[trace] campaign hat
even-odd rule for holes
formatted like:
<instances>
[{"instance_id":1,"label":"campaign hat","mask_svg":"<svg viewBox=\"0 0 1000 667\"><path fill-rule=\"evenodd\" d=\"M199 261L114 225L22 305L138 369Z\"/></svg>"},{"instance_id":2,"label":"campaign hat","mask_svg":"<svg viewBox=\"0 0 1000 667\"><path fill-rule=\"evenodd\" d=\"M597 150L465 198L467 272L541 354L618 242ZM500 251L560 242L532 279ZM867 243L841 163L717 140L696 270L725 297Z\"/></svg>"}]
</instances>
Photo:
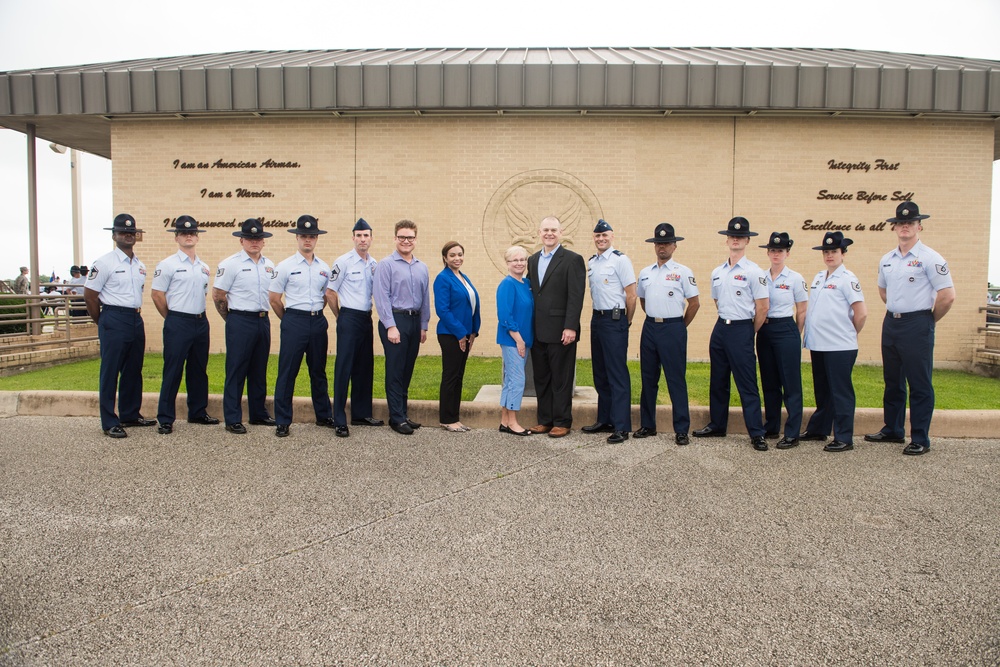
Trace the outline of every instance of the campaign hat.
<instances>
[{"instance_id":1,"label":"campaign hat","mask_svg":"<svg viewBox=\"0 0 1000 667\"><path fill-rule=\"evenodd\" d=\"M756 232L750 231L750 222L744 217L739 216L731 218L727 226L727 230L717 232L723 235L735 237L746 237L759 236Z\"/></svg>"},{"instance_id":2,"label":"campaign hat","mask_svg":"<svg viewBox=\"0 0 1000 667\"><path fill-rule=\"evenodd\" d=\"M789 250L792 246L794 242L789 236L788 232L772 232L766 245L759 246L760 248L773 249L782 249Z\"/></svg>"},{"instance_id":3,"label":"campaign hat","mask_svg":"<svg viewBox=\"0 0 1000 667\"><path fill-rule=\"evenodd\" d=\"M142 233L142 230L137 228L135 219L131 214L123 213L117 215L114 219L112 227L103 229L115 232L127 232Z\"/></svg>"},{"instance_id":4,"label":"campaign hat","mask_svg":"<svg viewBox=\"0 0 1000 667\"><path fill-rule=\"evenodd\" d=\"M232 233L233 236L251 239L262 239L274 236L270 232L264 231L264 228L260 220L256 218L249 218L242 223L240 230Z\"/></svg>"},{"instance_id":5,"label":"campaign hat","mask_svg":"<svg viewBox=\"0 0 1000 667\"><path fill-rule=\"evenodd\" d=\"M916 203L911 201L902 203L897 206L895 217L886 219L886 222L895 223L918 221L929 218L930 215L920 214L919 207Z\"/></svg>"},{"instance_id":6,"label":"campaign hat","mask_svg":"<svg viewBox=\"0 0 1000 667\"><path fill-rule=\"evenodd\" d=\"M657 225L654 231L653 238L646 239L646 243L662 243L660 244L674 243L683 239L685 237L679 237L675 236L675 231L673 226L669 223L664 222Z\"/></svg>"},{"instance_id":7,"label":"campaign hat","mask_svg":"<svg viewBox=\"0 0 1000 667\"><path fill-rule=\"evenodd\" d=\"M839 231L826 232L823 238L823 243L819 246L813 247L814 250L827 250L844 249L853 244L853 240L844 236L843 232Z\"/></svg>"},{"instance_id":8,"label":"campaign hat","mask_svg":"<svg viewBox=\"0 0 1000 667\"><path fill-rule=\"evenodd\" d=\"M301 215L298 219L294 228L287 229L288 232L298 235L315 235L326 234L327 232L318 228L318 221L314 216L308 215Z\"/></svg>"},{"instance_id":9,"label":"campaign hat","mask_svg":"<svg viewBox=\"0 0 1000 667\"><path fill-rule=\"evenodd\" d=\"M173 226L167 230L176 234L183 233L203 233L207 230L199 229L197 220L191 216L187 215L182 215L175 219Z\"/></svg>"}]
</instances>

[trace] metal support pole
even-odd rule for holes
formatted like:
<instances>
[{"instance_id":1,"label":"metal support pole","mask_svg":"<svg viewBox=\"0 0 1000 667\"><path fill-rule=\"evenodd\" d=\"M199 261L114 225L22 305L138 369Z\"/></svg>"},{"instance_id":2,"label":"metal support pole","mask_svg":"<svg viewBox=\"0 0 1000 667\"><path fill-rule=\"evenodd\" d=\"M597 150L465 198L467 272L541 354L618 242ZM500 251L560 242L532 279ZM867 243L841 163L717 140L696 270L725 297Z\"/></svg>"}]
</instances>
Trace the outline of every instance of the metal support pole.
<instances>
[{"instance_id":1,"label":"metal support pole","mask_svg":"<svg viewBox=\"0 0 1000 667\"><path fill-rule=\"evenodd\" d=\"M82 210L81 202L82 192L81 184L82 170L79 151L72 148L70 152L71 170L72 223L73 233L73 264L80 265L84 263L83 245Z\"/></svg>"},{"instance_id":2,"label":"metal support pole","mask_svg":"<svg viewBox=\"0 0 1000 667\"><path fill-rule=\"evenodd\" d=\"M26 127L27 144L28 216L30 265L30 280L31 294L40 295L39 261L38 244L36 164L36 126L30 122ZM32 301L29 310L29 319L40 319L40 303L37 299ZM29 330L31 334L37 336L41 331L41 322L31 322Z\"/></svg>"}]
</instances>

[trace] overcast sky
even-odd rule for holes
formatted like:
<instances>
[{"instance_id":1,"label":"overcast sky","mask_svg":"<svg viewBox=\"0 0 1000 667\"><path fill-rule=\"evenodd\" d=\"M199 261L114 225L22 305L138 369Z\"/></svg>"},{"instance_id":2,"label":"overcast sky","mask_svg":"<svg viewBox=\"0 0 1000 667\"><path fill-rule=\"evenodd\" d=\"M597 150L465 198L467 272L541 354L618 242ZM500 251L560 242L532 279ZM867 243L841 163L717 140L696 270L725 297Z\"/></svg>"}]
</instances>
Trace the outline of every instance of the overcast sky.
<instances>
[{"instance_id":1,"label":"overcast sky","mask_svg":"<svg viewBox=\"0 0 1000 667\"><path fill-rule=\"evenodd\" d=\"M841 0L831 3L811 3L800 0L691 2L675 8L669 0L653 2L557 2L545 0L399 2L394 0L376 2L179 0L164 4L117 0L92 3L75 0L0 0L0 71L226 51L403 47L564 46L701 46L853 48L1000 60L1000 0L952 0L946 3L891 0ZM70 224L69 156L56 154L39 141L38 156L40 268L68 278L68 266L73 263ZM25 135L0 128L0 277L13 277L28 257ZM101 230L112 219L110 161L86 154L81 161L83 177L84 258L94 258L109 248L107 234ZM995 167L989 280L1000 285L1000 178Z\"/></svg>"}]
</instances>

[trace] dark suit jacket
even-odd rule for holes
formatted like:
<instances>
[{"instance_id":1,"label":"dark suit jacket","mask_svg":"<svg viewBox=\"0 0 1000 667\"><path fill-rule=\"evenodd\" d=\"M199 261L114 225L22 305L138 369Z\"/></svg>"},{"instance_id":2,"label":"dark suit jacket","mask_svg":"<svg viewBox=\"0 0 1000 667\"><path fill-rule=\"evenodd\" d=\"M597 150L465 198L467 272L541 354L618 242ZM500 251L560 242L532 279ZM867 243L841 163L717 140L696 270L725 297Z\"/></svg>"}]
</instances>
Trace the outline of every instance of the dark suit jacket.
<instances>
[{"instance_id":1,"label":"dark suit jacket","mask_svg":"<svg viewBox=\"0 0 1000 667\"><path fill-rule=\"evenodd\" d=\"M584 299L587 268L582 256L560 245L554 254L546 270L543 283L538 283L538 266L540 251L530 256L528 260L528 275L531 289L534 297L535 319L534 327L536 340L546 343L557 344L561 342L562 333L565 328L575 330L579 341L581 315Z\"/></svg>"}]
</instances>

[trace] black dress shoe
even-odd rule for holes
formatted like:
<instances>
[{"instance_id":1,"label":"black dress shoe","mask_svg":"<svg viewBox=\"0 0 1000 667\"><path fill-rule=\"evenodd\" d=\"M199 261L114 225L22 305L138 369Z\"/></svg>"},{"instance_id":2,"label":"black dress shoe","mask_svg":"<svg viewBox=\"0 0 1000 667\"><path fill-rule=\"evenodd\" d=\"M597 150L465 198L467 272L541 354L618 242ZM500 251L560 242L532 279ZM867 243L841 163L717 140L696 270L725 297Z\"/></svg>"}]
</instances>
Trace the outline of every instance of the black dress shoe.
<instances>
[{"instance_id":1,"label":"black dress shoe","mask_svg":"<svg viewBox=\"0 0 1000 667\"><path fill-rule=\"evenodd\" d=\"M289 425L285 424L280 425L276 425L276 436L280 438L281 437L287 437L289 434L290 428L289 430Z\"/></svg>"},{"instance_id":2,"label":"black dress shoe","mask_svg":"<svg viewBox=\"0 0 1000 667\"><path fill-rule=\"evenodd\" d=\"M325 427L333 429L338 428L333 418L319 419L315 421L316 425L321 427Z\"/></svg>"},{"instance_id":3,"label":"black dress shoe","mask_svg":"<svg viewBox=\"0 0 1000 667\"><path fill-rule=\"evenodd\" d=\"M619 444L624 442L629 439L629 433L626 431L614 431L607 439L608 444Z\"/></svg>"},{"instance_id":4,"label":"black dress shoe","mask_svg":"<svg viewBox=\"0 0 1000 667\"><path fill-rule=\"evenodd\" d=\"M405 423L414 431L420 428L421 428L421 424L413 421L407 418Z\"/></svg>"},{"instance_id":5,"label":"black dress shoe","mask_svg":"<svg viewBox=\"0 0 1000 667\"><path fill-rule=\"evenodd\" d=\"M797 437L801 441L816 441L825 442L827 438L825 435L817 433L803 432Z\"/></svg>"},{"instance_id":6,"label":"black dress shoe","mask_svg":"<svg viewBox=\"0 0 1000 667\"><path fill-rule=\"evenodd\" d=\"M615 433L614 426L606 423L597 422L591 425L581 427L582 432L590 434L607 433Z\"/></svg>"},{"instance_id":7,"label":"black dress shoe","mask_svg":"<svg viewBox=\"0 0 1000 667\"><path fill-rule=\"evenodd\" d=\"M764 436L758 436L751 438L751 444L754 449L758 451L768 451L768 445Z\"/></svg>"},{"instance_id":8,"label":"black dress shoe","mask_svg":"<svg viewBox=\"0 0 1000 667\"><path fill-rule=\"evenodd\" d=\"M192 419L188 419L188 423L191 423L205 425L217 425L221 422L219 419L212 417L207 414L205 414L199 417Z\"/></svg>"},{"instance_id":9,"label":"black dress shoe","mask_svg":"<svg viewBox=\"0 0 1000 667\"><path fill-rule=\"evenodd\" d=\"M930 452L930 445L924 445L911 442L903 450L903 454L908 455L921 455Z\"/></svg>"},{"instance_id":10,"label":"black dress shoe","mask_svg":"<svg viewBox=\"0 0 1000 667\"><path fill-rule=\"evenodd\" d=\"M633 437L639 439L658 435L657 434L657 431L653 428L642 427L633 433Z\"/></svg>"},{"instance_id":11,"label":"black dress shoe","mask_svg":"<svg viewBox=\"0 0 1000 667\"><path fill-rule=\"evenodd\" d=\"M767 432L763 435L767 439L776 439L780 437L780 433L778 432Z\"/></svg>"},{"instance_id":12,"label":"black dress shoe","mask_svg":"<svg viewBox=\"0 0 1000 667\"><path fill-rule=\"evenodd\" d=\"M349 429L347 425L339 425L335 427L335 434L337 437L341 437L345 438L349 436Z\"/></svg>"},{"instance_id":13,"label":"black dress shoe","mask_svg":"<svg viewBox=\"0 0 1000 667\"><path fill-rule=\"evenodd\" d=\"M236 423L232 424L228 424L225 426L225 430L231 433L238 434L246 434L247 430L245 426L241 423Z\"/></svg>"},{"instance_id":14,"label":"black dress shoe","mask_svg":"<svg viewBox=\"0 0 1000 667\"><path fill-rule=\"evenodd\" d=\"M870 442L880 442L901 444L905 442L905 439L901 437L898 438L890 436L881 431L874 433L864 435L864 440Z\"/></svg>"},{"instance_id":15,"label":"black dress shoe","mask_svg":"<svg viewBox=\"0 0 1000 667\"><path fill-rule=\"evenodd\" d=\"M829 452L840 452L853 450L854 448L852 443L834 440L833 442L824 446L823 450Z\"/></svg>"},{"instance_id":16,"label":"black dress shoe","mask_svg":"<svg viewBox=\"0 0 1000 667\"><path fill-rule=\"evenodd\" d=\"M172 423L161 423L157 429L157 433L166 435L173 433L173 428Z\"/></svg>"},{"instance_id":17,"label":"black dress shoe","mask_svg":"<svg viewBox=\"0 0 1000 667\"><path fill-rule=\"evenodd\" d=\"M252 425L275 426L276 424L275 420L271 417L267 417L263 419L251 420L248 422Z\"/></svg>"},{"instance_id":18,"label":"black dress shoe","mask_svg":"<svg viewBox=\"0 0 1000 667\"><path fill-rule=\"evenodd\" d=\"M800 441L799 438L793 437L789 437L785 436L780 439L776 444L776 449L787 449L792 448L798 446Z\"/></svg>"},{"instance_id":19,"label":"black dress shoe","mask_svg":"<svg viewBox=\"0 0 1000 667\"><path fill-rule=\"evenodd\" d=\"M144 418L140 415L138 419L129 421L122 422L121 425L123 427L148 427L153 426L157 423L155 419L148 419Z\"/></svg>"},{"instance_id":20,"label":"black dress shoe","mask_svg":"<svg viewBox=\"0 0 1000 667\"><path fill-rule=\"evenodd\" d=\"M116 425L102 432L109 437L117 439L123 438L127 438L127 433L121 425Z\"/></svg>"},{"instance_id":21,"label":"black dress shoe","mask_svg":"<svg viewBox=\"0 0 1000 667\"><path fill-rule=\"evenodd\" d=\"M371 426L376 427L385 425L383 420L382 420L371 417L364 417L366 418L354 419L352 417L351 425L360 426Z\"/></svg>"},{"instance_id":22,"label":"black dress shoe","mask_svg":"<svg viewBox=\"0 0 1000 667\"><path fill-rule=\"evenodd\" d=\"M399 424L395 424L390 421L389 425L395 432L406 435L410 435L414 433L414 430L407 421Z\"/></svg>"},{"instance_id":23,"label":"black dress shoe","mask_svg":"<svg viewBox=\"0 0 1000 667\"><path fill-rule=\"evenodd\" d=\"M691 442L687 433L675 433L675 443L680 446L688 445Z\"/></svg>"},{"instance_id":24,"label":"black dress shoe","mask_svg":"<svg viewBox=\"0 0 1000 667\"><path fill-rule=\"evenodd\" d=\"M709 425L703 428L695 431L693 433L694 436L699 438L708 437L726 437L726 431L712 429Z\"/></svg>"}]
</instances>

